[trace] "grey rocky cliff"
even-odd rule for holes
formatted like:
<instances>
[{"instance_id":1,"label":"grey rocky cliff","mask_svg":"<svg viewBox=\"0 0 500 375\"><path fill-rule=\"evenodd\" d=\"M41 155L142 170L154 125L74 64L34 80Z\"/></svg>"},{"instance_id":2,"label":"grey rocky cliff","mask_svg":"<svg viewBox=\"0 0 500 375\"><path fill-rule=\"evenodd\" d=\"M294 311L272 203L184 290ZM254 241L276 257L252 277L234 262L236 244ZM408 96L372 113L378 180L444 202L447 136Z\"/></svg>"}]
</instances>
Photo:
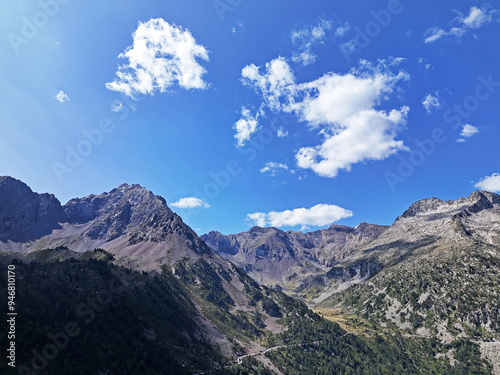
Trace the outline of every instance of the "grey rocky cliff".
<instances>
[{"instance_id":1,"label":"grey rocky cliff","mask_svg":"<svg viewBox=\"0 0 500 375\"><path fill-rule=\"evenodd\" d=\"M128 235L128 244L132 245L142 242L160 242L167 241L172 234L181 237L188 242L192 242L193 248L206 247L202 242L196 240L197 236L194 231L183 223L181 218L170 210L163 198L136 184L134 185L123 184L108 193L104 193L100 195L93 195L83 198L71 200L63 207L69 224L77 224L92 223L83 234L94 240L105 240L109 242L123 235Z\"/></svg>"},{"instance_id":2,"label":"grey rocky cliff","mask_svg":"<svg viewBox=\"0 0 500 375\"><path fill-rule=\"evenodd\" d=\"M52 230L60 228L59 222L64 221L65 217L64 212L59 201L51 194L39 194L35 193L24 183L11 177L3 176L0 179L0 241L27 242L51 233Z\"/></svg>"}]
</instances>

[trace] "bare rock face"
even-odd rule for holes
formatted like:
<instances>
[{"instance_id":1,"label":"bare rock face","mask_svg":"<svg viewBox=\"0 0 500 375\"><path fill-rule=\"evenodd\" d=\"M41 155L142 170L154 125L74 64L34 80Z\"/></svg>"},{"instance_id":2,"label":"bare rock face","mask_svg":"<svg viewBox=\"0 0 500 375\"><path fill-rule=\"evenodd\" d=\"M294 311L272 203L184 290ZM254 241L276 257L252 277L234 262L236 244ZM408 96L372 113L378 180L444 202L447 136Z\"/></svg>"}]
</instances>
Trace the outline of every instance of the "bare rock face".
<instances>
[{"instance_id":1,"label":"bare rock face","mask_svg":"<svg viewBox=\"0 0 500 375\"><path fill-rule=\"evenodd\" d=\"M63 207L69 224L79 224L92 223L84 234L92 239L102 239L110 241L126 234L130 236L128 243L132 244L142 241L160 242L176 230L182 232L178 227L182 221L171 211L162 197L156 196L146 189L138 185L123 184L108 193L72 199Z\"/></svg>"},{"instance_id":2,"label":"bare rock face","mask_svg":"<svg viewBox=\"0 0 500 375\"><path fill-rule=\"evenodd\" d=\"M359 247L372 241L385 231L388 227L364 223L354 228L338 225L333 225L327 229L320 230L306 233L290 231L285 232L276 228L267 228L253 227L249 231L225 236L218 232L211 232L201 237L216 253L240 266L251 276L257 280L268 285L277 285L291 292L301 288L307 279L326 273L335 264L356 252Z\"/></svg>"},{"instance_id":3,"label":"bare rock face","mask_svg":"<svg viewBox=\"0 0 500 375\"><path fill-rule=\"evenodd\" d=\"M28 242L47 234L51 233L54 229L60 228L59 221L64 221L64 214L60 202L51 194L38 194L33 192L27 185L20 181L3 175L0 179L0 241Z\"/></svg>"},{"instance_id":4,"label":"bare rock face","mask_svg":"<svg viewBox=\"0 0 500 375\"><path fill-rule=\"evenodd\" d=\"M329 267L333 266L347 257L351 255L360 247L372 241L382 234L388 227L386 226L364 223L362 223L353 228L347 226L337 225L333 225L326 229L306 233L298 232L287 232L294 243L301 246L300 253L306 256L312 256L311 260L318 262L323 265Z\"/></svg>"},{"instance_id":5,"label":"bare rock face","mask_svg":"<svg viewBox=\"0 0 500 375\"><path fill-rule=\"evenodd\" d=\"M212 231L202 236L203 239L209 244L211 248L216 249L221 255L225 254L229 255L233 255L237 254L241 247L241 246L237 240L234 235L225 236L221 233L217 231Z\"/></svg>"}]
</instances>

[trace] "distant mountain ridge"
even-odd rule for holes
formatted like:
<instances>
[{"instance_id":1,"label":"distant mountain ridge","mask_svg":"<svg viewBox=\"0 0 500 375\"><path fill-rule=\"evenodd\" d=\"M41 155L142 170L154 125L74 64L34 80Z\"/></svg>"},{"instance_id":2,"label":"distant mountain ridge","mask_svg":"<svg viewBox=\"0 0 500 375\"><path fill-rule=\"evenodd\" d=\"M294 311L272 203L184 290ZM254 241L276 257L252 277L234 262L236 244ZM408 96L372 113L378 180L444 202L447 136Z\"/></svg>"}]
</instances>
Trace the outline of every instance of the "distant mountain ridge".
<instances>
[{"instance_id":1,"label":"distant mountain ridge","mask_svg":"<svg viewBox=\"0 0 500 375\"><path fill-rule=\"evenodd\" d=\"M267 228L253 227L249 231L225 236L218 232L210 232L201 237L216 253L245 269L252 277L267 285L275 284L289 291L296 290L307 277L327 272L332 266L349 257L361 246L372 241L385 231L388 227L371 224L362 223L354 228L340 225L332 225L326 229L306 233L290 231L286 232L276 228Z\"/></svg>"}]
</instances>

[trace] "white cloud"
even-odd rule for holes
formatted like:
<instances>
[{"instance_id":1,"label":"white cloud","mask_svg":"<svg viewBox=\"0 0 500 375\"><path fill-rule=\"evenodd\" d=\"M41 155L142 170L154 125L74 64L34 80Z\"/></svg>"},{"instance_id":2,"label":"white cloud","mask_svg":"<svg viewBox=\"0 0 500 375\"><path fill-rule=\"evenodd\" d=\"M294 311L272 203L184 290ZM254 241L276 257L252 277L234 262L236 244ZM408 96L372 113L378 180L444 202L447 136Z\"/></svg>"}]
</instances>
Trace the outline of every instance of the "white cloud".
<instances>
[{"instance_id":1,"label":"white cloud","mask_svg":"<svg viewBox=\"0 0 500 375\"><path fill-rule=\"evenodd\" d=\"M287 165L282 163L273 162L267 161L269 162L266 162L264 167L260 169L260 172L263 173L270 172L270 176L275 176L277 172L282 171L286 171L289 169Z\"/></svg>"},{"instance_id":2,"label":"white cloud","mask_svg":"<svg viewBox=\"0 0 500 375\"><path fill-rule=\"evenodd\" d=\"M353 72L344 75L329 73L313 81L298 85L294 89L293 96L290 101L287 109L296 113L300 119L313 126L325 124L333 125L340 130L345 127L343 122L363 111L371 109L384 99L385 94L390 93L395 82L404 76L395 76L389 73L375 72L373 75Z\"/></svg>"},{"instance_id":3,"label":"white cloud","mask_svg":"<svg viewBox=\"0 0 500 375\"><path fill-rule=\"evenodd\" d=\"M449 30L451 31L446 31L442 29L436 28L432 28L428 30L427 30L425 39L424 40L425 43L431 43L445 36L453 36L460 37L464 35L466 31L464 28L459 27L455 27L451 29Z\"/></svg>"},{"instance_id":4,"label":"white cloud","mask_svg":"<svg viewBox=\"0 0 500 375\"><path fill-rule=\"evenodd\" d=\"M149 94L153 95L155 91L164 92L177 82L180 87L187 89L205 89L207 85L202 76L207 72L198 62L197 58L209 61L208 52L204 46L197 44L189 30L183 28L167 22L161 18L156 18L144 23L140 22L137 29L133 34L133 44L117 57L129 60L127 64L120 65L116 74L117 78L112 82L106 84L107 89L119 92L131 97L138 94Z\"/></svg>"},{"instance_id":5,"label":"white cloud","mask_svg":"<svg viewBox=\"0 0 500 375\"><path fill-rule=\"evenodd\" d=\"M500 174L498 173L494 173L490 176L487 176L482 179L477 183L476 183L474 187L479 189L497 193L500 192Z\"/></svg>"},{"instance_id":6,"label":"white cloud","mask_svg":"<svg viewBox=\"0 0 500 375\"><path fill-rule=\"evenodd\" d=\"M211 206L208 204L203 200L199 198L193 197L185 197L187 198L182 198L180 199L176 202L171 204L171 206L174 206L180 208L196 208L200 207L204 208L208 208Z\"/></svg>"},{"instance_id":7,"label":"white cloud","mask_svg":"<svg viewBox=\"0 0 500 375\"><path fill-rule=\"evenodd\" d=\"M479 132L479 129L476 127L469 124L465 124L467 125L464 125L461 131L460 136L456 141L462 143L466 141L466 138L470 138L471 137Z\"/></svg>"},{"instance_id":8,"label":"white cloud","mask_svg":"<svg viewBox=\"0 0 500 375\"><path fill-rule=\"evenodd\" d=\"M340 169L350 170L352 164L368 160L381 160L401 150L407 150L402 141L396 140L397 133L406 124L407 107L387 111L375 108L392 92L397 82L409 78L403 71L393 75L389 70L390 66L400 63L400 59L394 59L389 62L380 61L378 66L374 67L366 61L362 62L361 67L343 75L330 72L313 81L297 84L290 67L284 59L280 57L266 64L263 74L254 64L243 68L244 83L253 86L262 97L265 105L271 110L292 113L311 127L319 129L322 140L320 145L309 147L303 147L297 152L296 157L299 167L311 169L319 175L327 177L335 177Z\"/></svg>"},{"instance_id":9,"label":"white cloud","mask_svg":"<svg viewBox=\"0 0 500 375\"><path fill-rule=\"evenodd\" d=\"M70 100L67 94L62 90L60 90L58 94L55 97L60 103L69 102Z\"/></svg>"},{"instance_id":10,"label":"white cloud","mask_svg":"<svg viewBox=\"0 0 500 375\"><path fill-rule=\"evenodd\" d=\"M341 26L336 29L335 34L336 37L343 37L350 29L350 25L346 22Z\"/></svg>"},{"instance_id":11,"label":"white cloud","mask_svg":"<svg viewBox=\"0 0 500 375\"><path fill-rule=\"evenodd\" d=\"M431 113L434 110L441 108L442 102L439 97L439 93L437 92L434 94L436 95L428 94L423 98L422 104L424 107L427 113Z\"/></svg>"},{"instance_id":12,"label":"white cloud","mask_svg":"<svg viewBox=\"0 0 500 375\"><path fill-rule=\"evenodd\" d=\"M325 135L323 143L314 147L304 147L299 150L296 156L298 166L305 169L309 168L321 176L335 178L341 169L350 170L353 164L369 160L383 160L401 150L408 150L400 140L394 140L398 129L405 121L408 109L405 107L399 110L393 110L388 113L371 109L362 111L343 122L345 128L336 134Z\"/></svg>"},{"instance_id":13,"label":"white cloud","mask_svg":"<svg viewBox=\"0 0 500 375\"><path fill-rule=\"evenodd\" d=\"M261 227L267 226L266 225L267 222L266 215L265 213L256 212L258 213L249 214L247 215L246 220L249 221L253 221L254 225Z\"/></svg>"},{"instance_id":14,"label":"white cloud","mask_svg":"<svg viewBox=\"0 0 500 375\"><path fill-rule=\"evenodd\" d=\"M483 8L479 8L473 5L470 9L469 13L466 17L462 19L462 23L467 27L473 29L481 27L486 24L490 23L492 20L492 13Z\"/></svg>"},{"instance_id":15,"label":"white cloud","mask_svg":"<svg viewBox=\"0 0 500 375\"><path fill-rule=\"evenodd\" d=\"M237 23L236 26L232 27L231 32L234 36L236 33L243 32L245 28L244 23L240 21L240 22Z\"/></svg>"},{"instance_id":16,"label":"white cloud","mask_svg":"<svg viewBox=\"0 0 500 375\"><path fill-rule=\"evenodd\" d=\"M330 30L333 24L331 21L325 20L320 20L317 25L304 27L298 30L292 30L291 36L292 42L299 42L302 48L309 48L312 44L317 43L323 42L326 35L325 30Z\"/></svg>"},{"instance_id":17,"label":"white cloud","mask_svg":"<svg viewBox=\"0 0 500 375\"><path fill-rule=\"evenodd\" d=\"M292 57L292 61L296 63L300 63L305 66L315 63L317 56L313 54L308 50L309 51L304 51L298 54L294 54Z\"/></svg>"},{"instance_id":18,"label":"white cloud","mask_svg":"<svg viewBox=\"0 0 500 375\"><path fill-rule=\"evenodd\" d=\"M258 212L256 213L248 214L246 220L254 222L254 225L262 226L285 227L291 227L301 225L303 228L309 226L322 226L331 224L341 219L350 217L354 214L350 211L335 205L325 204L319 204L310 208L300 208L278 212L274 211L267 213Z\"/></svg>"},{"instance_id":19,"label":"white cloud","mask_svg":"<svg viewBox=\"0 0 500 375\"><path fill-rule=\"evenodd\" d=\"M277 131L277 136L281 138L287 137L288 135L288 131L283 128L278 128Z\"/></svg>"},{"instance_id":20,"label":"white cloud","mask_svg":"<svg viewBox=\"0 0 500 375\"><path fill-rule=\"evenodd\" d=\"M280 99L287 90L293 89L295 82L295 78L290 66L283 57L279 57L265 64L266 73L262 76L259 71L261 69L253 64L245 66L242 70L242 81L244 85L253 86L262 96L267 106L273 110L280 110L281 106Z\"/></svg>"},{"instance_id":21,"label":"white cloud","mask_svg":"<svg viewBox=\"0 0 500 375\"><path fill-rule=\"evenodd\" d=\"M298 52L294 53L292 60L297 63L300 63L305 66L314 63L316 60L317 56L312 53L311 49L313 45L324 43L326 35L326 31L331 29L333 25L332 21L322 20L317 25L305 27L301 29L292 31L291 36L292 42L298 45Z\"/></svg>"},{"instance_id":22,"label":"white cloud","mask_svg":"<svg viewBox=\"0 0 500 375\"><path fill-rule=\"evenodd\" d=\"M418 61L419 65L423 66L427 72L431 67L432 67L430 63L426 62L426 59L425 59L421 57L417 59L419 60Z\"/></svg>"},{"instance_id":23,"label":"white cloud","mask_svg":"<svg viewBox=\"0 0 500 375\"><path fill-rule=\"evenodd\" d=\"M460 12L456 12L460 14L450 23L455 25L447 31L441 28L435 27L428 29L424 35L424 43L430 43L434 42L444 37L449 36L462 37L467 31L479 28L489 23L493 20L493 14L498 12L495 10L488 10L486 6L479 8L476 6L472 6L469 11L468 15L464 16Z\"/></svg>"},{"instance_id":24,"label":"white cloud","mask_svg":"<svg viewBox=\"0 0 500 375\"><path fill-rule=\"evenodd\" d=\"M112 103L111 107L111 111L116 113L119 112L123 110L123 103L119 101L116 101Z\"/></svg>"},{"instance_id":25,"label":"white cloud","mask_svg":"<svg viewBox=\"0 0 500 375\"><path fill-rule=\"evenodd\" d=\"M236 131L235 137L237 141L237 146L240 147L244 146L246 142L250 140L251 135L258 130L258 119L259 113L255 116L252 115L249 109L242 107L241 112L241 118L232 126Z\"/></svg>"},{"instance_id":26,"label":"white cloud","mask_svg":"<svg viewBox=\"0 0 500 375\"><path fill-rule=\"evenodd\" d=\"M445 35L445 31L443 29L439 29L439 28L434 27L427 30L424 36L425 36L424 42L427 43L431 43L439 39Z\"/></svg>"},{"instance_id":27,"label":"white cloud","mask_svg":"<svg viewBox=\"0 0 500 375\"><path fill-rule=\"evenodd\" d=\"M466 137L466 138L470 137L475 134L479 132L478 128L473 126L469 124L465 124L467 125L464 125L462 130L460 134L462 137Z\"/></svg>"}]
</instances>

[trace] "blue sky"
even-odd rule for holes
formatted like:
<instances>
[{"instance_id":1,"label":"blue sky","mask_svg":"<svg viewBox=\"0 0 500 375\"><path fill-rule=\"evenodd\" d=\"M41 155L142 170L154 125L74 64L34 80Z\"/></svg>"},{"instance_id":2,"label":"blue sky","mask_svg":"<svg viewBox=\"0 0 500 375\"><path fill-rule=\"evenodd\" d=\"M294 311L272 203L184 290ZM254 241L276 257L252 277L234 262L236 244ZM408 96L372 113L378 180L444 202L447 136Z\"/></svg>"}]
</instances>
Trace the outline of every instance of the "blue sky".
<instances>
[{"instance_id":1,"label":"blue sky","mask_svg":"<svg viewBox=\"0 0 500 375\"><path fill-rule=\"evenodd\" d=\"M166 199L170 207L200 234L216 229L226 234L244 231L256 224L296 230L314 230L335 223L354 226L361 222L391 224L413 201L432 196L448 200L467 195L479 188L500 192L499 140L500 96L500 5L496 2L408 0L335 2L329 1L305 2L246 0L189 1L85 1L67 0L21 1L0 4L0 175L11 175L29 184L37 192L53 192L64 204L69 198L108 191L122 183L139 183Z\"/></svg>"}]
</instances>

